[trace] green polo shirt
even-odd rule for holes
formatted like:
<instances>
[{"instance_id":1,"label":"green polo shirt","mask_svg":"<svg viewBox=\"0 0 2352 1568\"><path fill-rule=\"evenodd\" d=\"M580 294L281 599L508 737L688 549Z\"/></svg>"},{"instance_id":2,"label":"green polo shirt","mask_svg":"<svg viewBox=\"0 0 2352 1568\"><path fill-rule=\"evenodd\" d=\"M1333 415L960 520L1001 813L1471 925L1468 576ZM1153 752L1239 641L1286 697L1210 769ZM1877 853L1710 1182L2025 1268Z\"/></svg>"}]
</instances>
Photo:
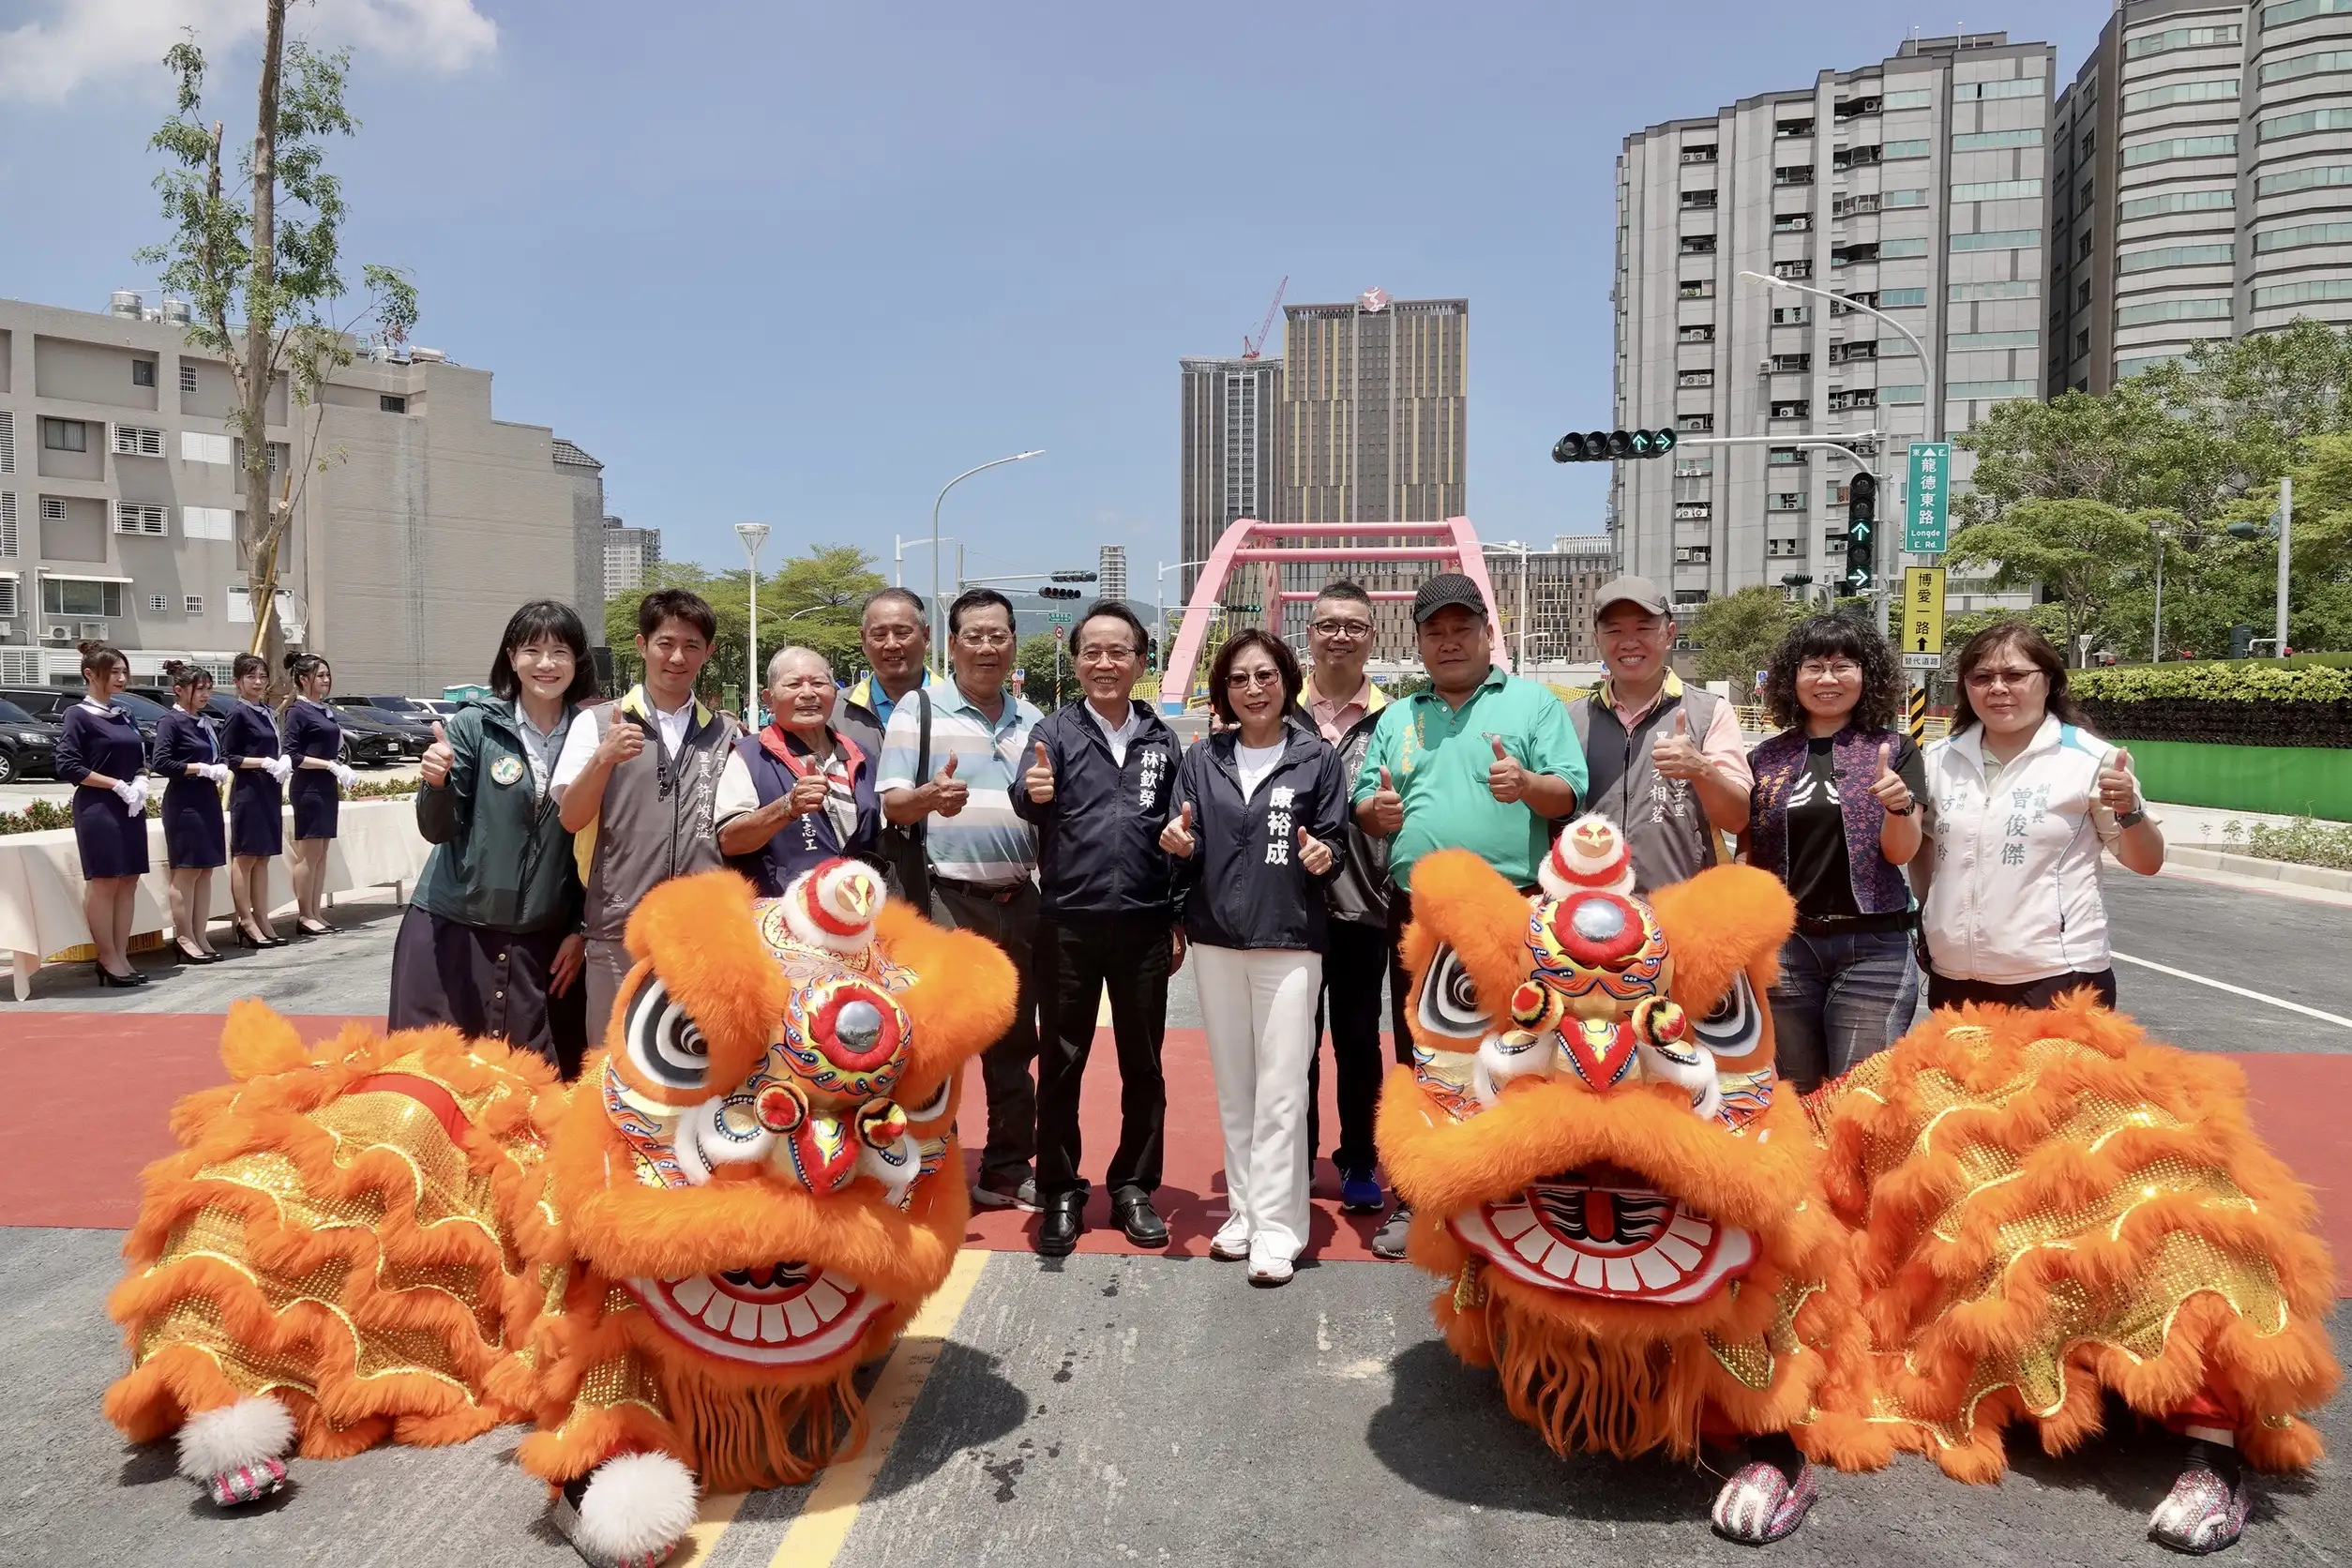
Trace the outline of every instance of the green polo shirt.
<instances>
[{"instance_id":1,"label":"green polo shirt","mask_svg":"<svg viewBox=\"0 0 2352 1568\"><path fill-rule=\"evenodd\" d=\"M1389 867L1394 880L1410 889L1410 869L1422 856L1442 847L1470 849L1515 885L1531 885L1550 838L1549 823L1523 803L1497 802L1486 784L1495 755L1489 735L1500 737L1508 753L1530 772L1564 778L1582 797L1588 779L1586 763L1564 704L1551 688L1491 667L1484 682L1457 711L1433 690L1425 690L1383 709L1353 785L1352 801L1358 804L1379 790L1380 770L1386 766L1404 804L1404 824L1392 842Z\"/></svg>"}]
</instances>

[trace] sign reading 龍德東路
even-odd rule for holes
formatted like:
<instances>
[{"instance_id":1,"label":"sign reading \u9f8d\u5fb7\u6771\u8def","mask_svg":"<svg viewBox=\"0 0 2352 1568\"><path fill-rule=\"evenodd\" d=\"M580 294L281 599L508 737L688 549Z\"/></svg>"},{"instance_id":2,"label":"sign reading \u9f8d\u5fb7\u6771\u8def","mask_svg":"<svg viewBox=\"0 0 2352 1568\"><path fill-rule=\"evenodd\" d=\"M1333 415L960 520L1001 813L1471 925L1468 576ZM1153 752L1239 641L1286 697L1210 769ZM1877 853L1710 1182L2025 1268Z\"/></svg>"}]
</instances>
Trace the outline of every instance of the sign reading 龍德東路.
<instances>
[{"instance_id":1,"label":"sign reading \u9f8d\u5fb7\u6771\u8def","mask_svg":"<svg viewBox=\"0 0 2352 1568\"><path fill-rule=\"evenodd\" d=\"M1905 543L1905 551L1917 554L1940 554L1946 550L1948 537L1948 488L1952 451L1949 442L1916 442L1909 445Z\"/></svg>"}]
</instances>

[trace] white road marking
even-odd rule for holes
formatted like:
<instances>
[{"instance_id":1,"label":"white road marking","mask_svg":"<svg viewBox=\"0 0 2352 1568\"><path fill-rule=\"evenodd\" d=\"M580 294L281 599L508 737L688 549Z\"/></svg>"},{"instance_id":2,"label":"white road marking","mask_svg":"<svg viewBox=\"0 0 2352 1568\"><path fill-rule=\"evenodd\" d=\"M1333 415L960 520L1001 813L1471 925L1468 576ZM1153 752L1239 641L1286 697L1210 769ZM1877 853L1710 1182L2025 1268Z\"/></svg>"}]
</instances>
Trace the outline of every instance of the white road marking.
<instances>
[{"instance_id":1,"label":"white road marking","mask_svg":"<svg viewBox=\"0 0 2352 1568\"><path fill-rule=\"evenodd\" d=\"M2288 1001L2265 993L2239 987L2149 960L2117 952L2110 952L2113 958L2241 997L2253 1000L2347 1029L2352 1029L2352 1018Z\"/></svg>"}]
</instances>

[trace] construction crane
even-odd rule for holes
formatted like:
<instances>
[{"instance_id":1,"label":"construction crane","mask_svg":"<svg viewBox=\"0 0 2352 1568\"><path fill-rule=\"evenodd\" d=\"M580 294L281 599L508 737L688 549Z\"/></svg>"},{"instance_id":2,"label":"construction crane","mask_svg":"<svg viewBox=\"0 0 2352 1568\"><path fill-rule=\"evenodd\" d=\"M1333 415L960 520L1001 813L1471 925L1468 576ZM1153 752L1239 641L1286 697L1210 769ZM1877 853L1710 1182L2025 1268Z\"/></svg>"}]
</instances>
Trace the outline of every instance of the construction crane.
<instances>
[{"instance_id":1,"label":"construction crane","mask_svg":"<svg viewBox=\"0 0 2352 1568\"><path fill-rule=\"evenodd\" d=\"M1258 360L1261 355L1262 346L1267 338L1287 289L1289 278L1285 275L1254 337L1245 338L1242 356L1243 360Z\"/></svg>"}]
</instances>

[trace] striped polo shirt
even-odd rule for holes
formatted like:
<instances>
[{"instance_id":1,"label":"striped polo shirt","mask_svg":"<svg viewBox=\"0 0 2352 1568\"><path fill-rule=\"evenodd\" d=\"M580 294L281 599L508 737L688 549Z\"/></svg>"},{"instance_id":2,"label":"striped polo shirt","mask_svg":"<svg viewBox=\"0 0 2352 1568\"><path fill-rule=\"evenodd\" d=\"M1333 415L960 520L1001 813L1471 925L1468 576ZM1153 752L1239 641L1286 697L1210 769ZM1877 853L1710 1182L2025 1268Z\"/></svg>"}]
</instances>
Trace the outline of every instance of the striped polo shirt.
<instances>
[{"instance_id":1,"label":"striped polo shirt","mask_svg":"<svg viewBox=\"0 0 2352 1568\"><path fill-rule=\"evenodd\" d=\"M922 705L909 699L897 702L890 717L882 747L876 788L881 792L918 787L944 767L951 753L957 760L957 776L969 787L966 806L956 817L930 816L926 826L929 866L942 877L985 884L1001 884L1031 877L1037 867L1033 830L1014 812L1009 796L1029 761L1029 730L1043 717L1037 709L1006 689L1001 717L993 723L971 702L954 681L927 686L931 702L930 769L923 777L916 775Z\"/></svg>"}]
</instances>

